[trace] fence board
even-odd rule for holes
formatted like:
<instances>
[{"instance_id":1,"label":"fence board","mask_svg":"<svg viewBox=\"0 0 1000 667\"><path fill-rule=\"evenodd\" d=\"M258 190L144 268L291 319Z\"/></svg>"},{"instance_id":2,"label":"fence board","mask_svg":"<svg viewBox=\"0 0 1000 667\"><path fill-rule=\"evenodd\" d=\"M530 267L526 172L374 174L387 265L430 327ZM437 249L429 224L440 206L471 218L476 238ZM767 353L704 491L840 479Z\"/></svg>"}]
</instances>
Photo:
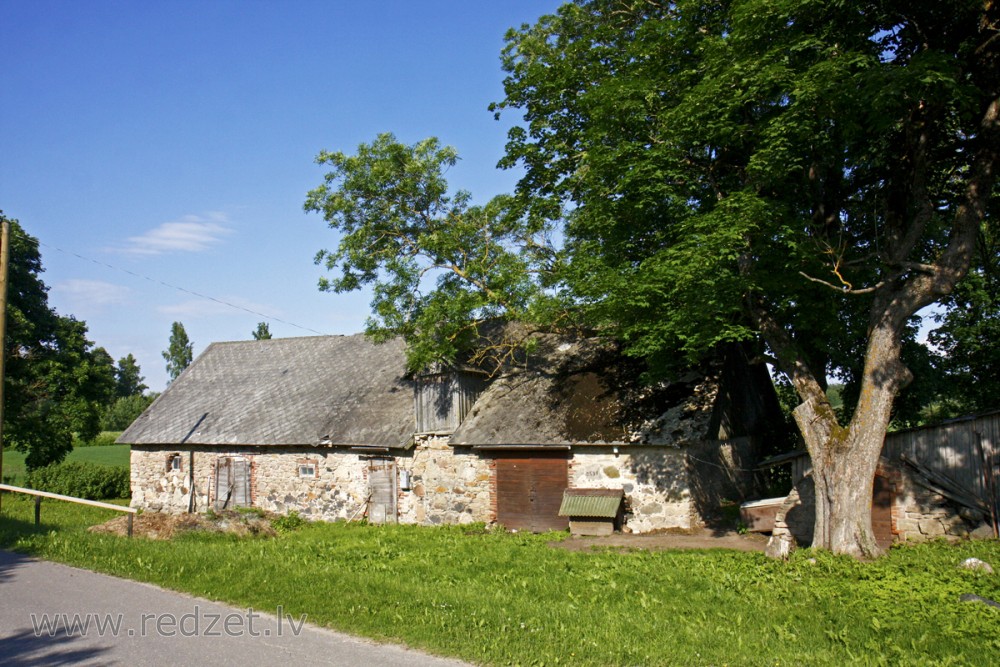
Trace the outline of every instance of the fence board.
<instances>
[{"instance_id":1,"label":"fence board","mask_svg":"<svg viewBox=\"0 0 1000 667\"><path fill-rule=\"evenodd\" d=\"M932 426L887 434L882 454L891 461L898 461L903 454L934 470L945 474L955 480L959 485L985 502L990 500L985 483L983 466L978 447L981 441L987 460L994 461L994 469L1000 457L1000 411Z\"/></svg>"}]
</instances>

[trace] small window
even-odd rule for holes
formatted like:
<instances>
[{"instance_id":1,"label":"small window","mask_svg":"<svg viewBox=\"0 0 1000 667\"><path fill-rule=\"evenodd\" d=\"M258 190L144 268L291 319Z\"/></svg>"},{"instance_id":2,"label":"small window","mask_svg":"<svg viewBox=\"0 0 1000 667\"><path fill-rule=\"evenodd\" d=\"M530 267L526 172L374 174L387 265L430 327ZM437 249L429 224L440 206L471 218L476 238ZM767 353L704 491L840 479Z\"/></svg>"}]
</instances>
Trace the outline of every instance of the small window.
<instances>
[{"instance_id":1,"label":"small window","mask_svg":"<svg viewBox=\"0 0 1000 667\"><path fill-rule=\"evenodd\" d=\"M178 472L182 471L182 458L180 454L174 454L168 457L167 466L167 470L173 472Z\"/></svg>"},{"instance_id":2,"label":"small window","mask_svg":"<svg viewBox=\"0 0 1000 667\"><path fill-rule=\"evenodd\" d=\"M299 464L298 469L300 478L316 478L316 465L312 463L302 463L304 464Z\"/></svg>"}]
</instances>

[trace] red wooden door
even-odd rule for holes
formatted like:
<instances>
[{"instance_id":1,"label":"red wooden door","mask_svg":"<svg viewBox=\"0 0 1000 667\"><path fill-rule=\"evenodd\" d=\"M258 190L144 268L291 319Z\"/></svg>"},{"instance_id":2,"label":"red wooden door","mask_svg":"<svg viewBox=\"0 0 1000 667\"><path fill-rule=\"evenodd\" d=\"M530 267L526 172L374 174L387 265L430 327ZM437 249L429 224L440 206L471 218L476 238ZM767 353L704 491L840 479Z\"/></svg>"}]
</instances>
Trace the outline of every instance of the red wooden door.
<instances>
[{"instance_id":1,"label":"red wooden door","mask_svg":"<svg viewBox=\"0 0 1000 667\"><path fill-rule=\"evenodd\" d=\"M565 454L555 455L548 453L529 454L521 453L514 455L500 455L496 460L497 521L506 528L538 532L567 529L569 518L557 516L563 494L568 485L568 459Z\"/></svg>"},{"instance_id":2,"label":"red wooden door","mask_svg":"<svg viewBox=\"0 0 1000 667\"><path fill-rule=\"evenodd\" d=\"M892 487L888 479L881 475L876 475L874 479L872 507L871 508L872 526L875 539L878 546L884 549L890 547L893 541L891 512L893 498Z\"/></svg>"}]
</instances>

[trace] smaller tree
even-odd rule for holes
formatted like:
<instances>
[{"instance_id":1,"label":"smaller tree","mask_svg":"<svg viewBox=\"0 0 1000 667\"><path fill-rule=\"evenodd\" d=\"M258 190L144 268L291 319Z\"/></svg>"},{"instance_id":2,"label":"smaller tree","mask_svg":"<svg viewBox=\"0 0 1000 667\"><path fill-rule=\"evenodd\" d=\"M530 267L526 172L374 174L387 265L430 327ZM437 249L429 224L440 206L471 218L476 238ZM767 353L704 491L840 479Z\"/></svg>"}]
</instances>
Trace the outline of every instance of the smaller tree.
<instances>
[{"instance_id":1,"label":"smaller tree","mask_svg":"<svg viewBox=\"0 0 1000 667\"><path fill-rule=\"evenodd\" d=\"M149 387L143 383L144 378L141 374L140 368L137 361L130 352L128 355L118 360L115 370L115 376L116 388L115 393L117 398L123 398L135 395L141 395Z\"/></svg>"},{"instance_id":2,"label":"smaller tree","mask_svg":"<svg viewBox=\"0 0 1000 667\"><path fill-rule=\"evenodd\" d=\"M178 377L183 370L193 361L193 345L190 341L184 327L181 322L174 322L172 326L168 349L161 354L166 361L166 368L171 382Z\"/></svg>"},{"instance_id":3,"label":"smaller tree","mask_svg":"<svg viewBox=\"0 0 1000 667\"><path fill-rule=\"evenodd\" d=\"M106 408L101 419L101 429L107 431L124 431L152 403L159 394L153 393L147 395L135 394L119 398Z\"/></svg>"},{"instance_id":4,"label":"smaller tree","mask_svg":"<svg viewBox=\"0 0 1000 667\"><path fill-rule=\"evenodd\" d=\"M256 330L252 332L253 340L268 340L272 338L272 336L269 330L269 325L265 322L260 322L257 326Z\"/></svg>"}]
</instances>

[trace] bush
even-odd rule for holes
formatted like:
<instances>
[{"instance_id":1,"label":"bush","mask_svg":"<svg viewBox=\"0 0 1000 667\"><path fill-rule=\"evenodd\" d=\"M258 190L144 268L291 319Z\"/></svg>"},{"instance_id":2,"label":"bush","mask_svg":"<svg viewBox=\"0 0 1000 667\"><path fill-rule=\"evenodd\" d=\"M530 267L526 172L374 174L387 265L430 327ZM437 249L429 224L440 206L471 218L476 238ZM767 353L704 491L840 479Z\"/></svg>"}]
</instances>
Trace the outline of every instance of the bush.
<instances>
[{"instance_id":1,"label":"bush","mask_svg":"<svg viewBox=\"0 0 1000 667\"><path fill-rule=\"evenodd\" d=\"M292 511L285 515L277 517L272 521L272 527L280 534L286 534L296 530L306 523L297 511Z\"/></svg>"},{"instance_id":2,"label":"bush","mask_svg":"<svg viewBox=\"0 0 1000 667\"><path fill-rule=\"evenodd\" d=\"M26 476L26 487L38 490L93 500L128 498L130 494L130 472L127 466L105 466L88 463L73 462L67 463L53 464L30 471Z\"/></svg>"},{"instance_id":3,"label":"bush","mask_svg":"<svg viewBox=\"0 0 1000 667\"><path fill-rule=\"evenodd\" d=\"M81 447L106 446L115 445L117 437L121 435L121 431L102 431L97 436L90 440L82 440L78 437L74 436L73 444L74 448Z\"/></svg>"}]
</instances>

